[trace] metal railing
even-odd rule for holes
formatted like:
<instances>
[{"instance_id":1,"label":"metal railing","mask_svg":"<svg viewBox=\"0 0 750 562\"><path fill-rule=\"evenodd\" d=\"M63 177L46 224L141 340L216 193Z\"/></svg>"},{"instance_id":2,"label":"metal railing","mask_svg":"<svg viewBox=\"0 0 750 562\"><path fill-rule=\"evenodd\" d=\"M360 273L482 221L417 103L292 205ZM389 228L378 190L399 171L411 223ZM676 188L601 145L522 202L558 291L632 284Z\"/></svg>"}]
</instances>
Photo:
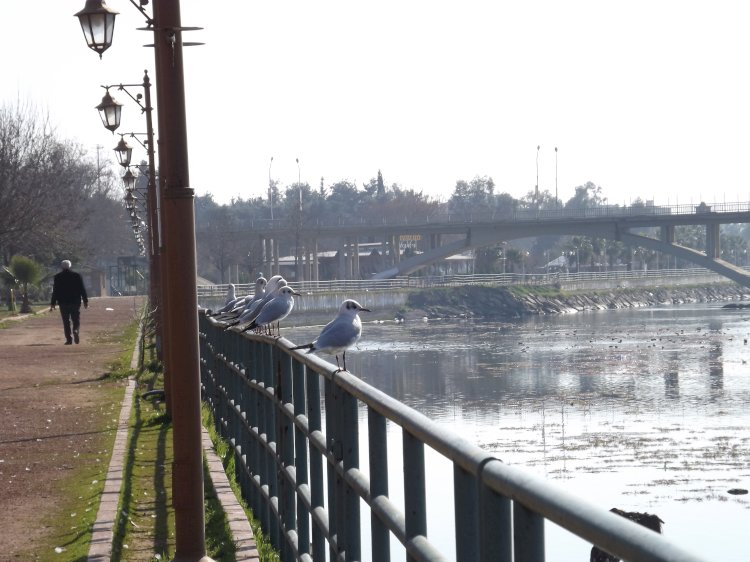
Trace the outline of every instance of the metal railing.
<instances>
[{"instance_id":1,"label":"metal railing","mask_svg":"<svg viewBox=\"0 0 750 562\"><path fill-rule=\"evenodd\" d=\"M583 208L548 208L536 209L532 207L502 208L478 211L474 210L444 212L421 215L385 216L375 217L370 213L364 214L360 213L326 219L312 218L303 218L303 229L369 226L410 226L471 223L522 222L545 220L569 220L655 216L742 213L750 212L750 202L724 202L711 204L641 205L599 205ZM278 219L254 219L243 225L246 230L261 230L266 233L287 232L296 229L297 225L288 218Z\"/></svg>"},{"instance_id":2,"label":"metal railing","mask_svg":"<svg viewBox=\"0 0 750 562\"><path fill-rule=\"evenodd\" d=\"M446 286L475 285L547 285L555 283L565 284L586 281L598 281L607 282L640 279L669 282L669 279L714 276L718 281L725 278L705 268L689 268L687 269L672 269L601 271L530 273L523 274L517 273L462 275L456 274L413 277L402 277L380 280L339 280L290 282L296 290L306 292L363 291L384 291L398 289L415 289ZM223 297L227 294L228 284L218 285L198 285L198 299L206 297ZM254 291L254 283L235 284L236 295L244 295Z\"/></svg>"},{"instance_id":3,"label":"metal railing","mask_svg":"<svg viewBox=\"0 0 750 562\"><path fill-rule=\"evenodd\" d=\"M289 340L232 331L201 313L200 322L202 385L205 399L211 407L218 431L233 446L238 481L243 495L284 562L299 560L309 562L362 560L363 504L369 509L370 559L376 562L391 561L391 536L403 544L408 561L520 562L545 560L545 521L552 522L626 560L696 562L701 559L655 533L573 495L543 479L506 464L409 407L317 357L292 350ZM427 536L426 499L428 495L424 448L429 447L452 463L456 553L441 552ZM404 490L393 495L389 489L388 423L401 427L402 466L389 469L404 471ZM366 435L368 450L360 450L360 437ZM403 495L403 503L391 498ZM451 484L441 481L441 489Z\"/></svg>"}]
</instances>

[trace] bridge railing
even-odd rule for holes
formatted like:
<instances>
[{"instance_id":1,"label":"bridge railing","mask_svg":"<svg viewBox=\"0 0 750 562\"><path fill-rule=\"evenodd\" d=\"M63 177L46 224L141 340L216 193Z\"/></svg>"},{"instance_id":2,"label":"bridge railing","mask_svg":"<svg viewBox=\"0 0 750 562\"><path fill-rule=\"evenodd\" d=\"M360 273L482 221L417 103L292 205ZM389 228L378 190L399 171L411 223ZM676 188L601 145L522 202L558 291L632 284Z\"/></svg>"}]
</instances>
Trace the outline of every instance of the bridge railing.
<instances>
[{"instance_id":1,"label":"bridge railing","mask_svg":"<svg viewBox=\"0 0 750 562\"><path fill-rule=\"evenodd\" d=\"M403 544L408 561L545 561L545 521L550 521L622 558L647 562L688 562L701 560L659 535L569 493L561 487L509 465L354 376L314 356L291 350L292 344L287 339L237 333L200 314L201 376L204 395L213 412L217 430L233 447L237 477L243 496L284 561L363 560L363 536L369 537L369 559L378 562L391 561L391 537ZM455 553L443 552L428 537L426 505L428 496L435 493L426 476L425 449L429 447L453 465L453 482L439 482L440 491L453 490ZM390 441L398 439L404 456L398 467L388 455ZM395 491L389 480L396 471L404 475L403 490Z\"/></svg>"},{"instance_id":2,"label":"bridge railing","mask_svg":"<svg viewBox=\"0 0 750 562\"><path fill-rule=\"evenodd\" d=\"M296 290L304 292L381 291L415 289L446 286L475 285L541 285L575 283L583 281L593 281L612 282L642 279L664 280L666 282L674 278L681 278L715 276L718 281L722 277L705 268L690 268L686 269L656 269L652 270L563 272L486 274L462 275L456 274L413 277L400 277L382 280L341 280L289 282ZM199 302L206 299L222 297L227 294L228 284L218 285L198 285ZM254 292L254 284L234 284L237 296Z\"/></svg>"},{"instance_id":3,"label":"bridge railing","mask_svg":"<svg viewBox=\"0 0 750 562\"><path fill-rule=\"evenodd\" d=\"M303 229L367 226L409 226L464 223L485 223L502 221L515 222L523 222L545 220L561 220L618 217L633 217L671 215L691 215L705 213L733 213L750 212L750 202L723 202L710 204L638 205L622 206L613 204L599 205L583 208L543 208L537 209L528 207L512 209L501 208L478 211L474 210L446 212L422 215L412 214L399 217L389 216L374 217L365 214L341 216L332 220L323 220L311 217L304 217L301 225ZM298 225L290 225L289 219L255 219L245 226L251 230L268 231L287 231L295 229Z\"/></svg>"}]
</instances>

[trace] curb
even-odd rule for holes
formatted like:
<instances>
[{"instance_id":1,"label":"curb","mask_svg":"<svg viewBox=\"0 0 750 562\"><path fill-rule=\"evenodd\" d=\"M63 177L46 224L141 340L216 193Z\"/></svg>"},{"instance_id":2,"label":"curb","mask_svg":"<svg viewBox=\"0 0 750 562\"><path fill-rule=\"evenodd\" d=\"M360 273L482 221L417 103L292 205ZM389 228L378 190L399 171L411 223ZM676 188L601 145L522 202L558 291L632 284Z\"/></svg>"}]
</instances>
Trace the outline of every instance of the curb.
<instances>
[{"instance_id":1,"label":"curb","mask_svg":"<svg viewBox=\"0 0 750 562\"><path fill-rule=\"evenodd\" d=\"M90 547L87 560L91 562L105 562L111 559L114 528L117 518L122 480L129 428L129 422L134 390L136 385L135 380L131 378L128 382L118 424L117 432L98 512L94 523Z\"/></svg>"},{"instance_id":2,"label":"curb","mask_svg":"<svg viewBox=\"0 0 750 562\"><path fill-rule=\"evenodd\" d=\"M244 510L239 503L230 485L221 461L214 451L212 441L206 428L202 426L202 444L208 467L209 476L228 521L229 526L236 548L235 556L237 562L256 562L260 559L253 533Z\"/></svg>"}]
</instances>

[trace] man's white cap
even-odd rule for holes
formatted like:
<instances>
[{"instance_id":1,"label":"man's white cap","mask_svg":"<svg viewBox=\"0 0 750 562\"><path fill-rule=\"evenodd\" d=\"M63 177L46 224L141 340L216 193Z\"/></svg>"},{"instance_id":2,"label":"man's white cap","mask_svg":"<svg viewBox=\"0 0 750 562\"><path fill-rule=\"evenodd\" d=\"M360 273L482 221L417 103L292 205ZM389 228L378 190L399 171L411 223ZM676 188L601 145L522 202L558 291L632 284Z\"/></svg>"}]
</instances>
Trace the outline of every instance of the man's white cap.
<instances>
[{"instance_id":1,"label":"man's white cap","mask_svg":"<svg viewBox=\"0 0 750 562\"><path fill-rule=\"evenodd\" d=\"M72 265L71 261L67 260L63 260L61 263L62 270L63 269L70 269Z\"/></svg>"}]
</instances>

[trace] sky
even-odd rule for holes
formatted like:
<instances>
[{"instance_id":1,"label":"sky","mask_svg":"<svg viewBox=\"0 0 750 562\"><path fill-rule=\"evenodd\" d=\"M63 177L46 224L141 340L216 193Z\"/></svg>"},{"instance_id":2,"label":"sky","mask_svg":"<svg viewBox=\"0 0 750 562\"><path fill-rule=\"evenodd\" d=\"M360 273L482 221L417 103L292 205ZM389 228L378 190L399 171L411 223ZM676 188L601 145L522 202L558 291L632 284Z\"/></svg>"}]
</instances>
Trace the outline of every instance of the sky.
<instances>
[{"instance_id":1,"label":"sky","mask_svg":"<svg viewBox=\"0 0 750 562\"><path fill-rule=\"evenodd\" d=\"M490 176L499 191L521 198L538 186L565 201L586 181L600 186L609 203L626 204L638 197L661 204L750 201L750 33L750 3L743 1L571 1L384 0L374 3L336 0L276 2L181 0L182 24L204 29L185 33L184 40L206 44L184 48L190 183L197 195L211 194L218 203L267 195L269 175L283 187L302 180L315 188L348 179L362 186L381 171L386 185L396 184L447 201L458 181ZM137 30L146 20L128 0L107 0L118 13L113 45L102 58L86 47L75 13L84 7L85 0L3 1L3 78L0 82L0 104L30 104L48 115L58 133L111 160L118 137L103 128L95 108L105 91L99 85L141 83L145 68L153 77L152 34ZM124 105L121 132L145 132L145 118L124 93L112 93ZM134 160L146 159L145 151L135 150Z\"/></svg>"}]
</instances>

